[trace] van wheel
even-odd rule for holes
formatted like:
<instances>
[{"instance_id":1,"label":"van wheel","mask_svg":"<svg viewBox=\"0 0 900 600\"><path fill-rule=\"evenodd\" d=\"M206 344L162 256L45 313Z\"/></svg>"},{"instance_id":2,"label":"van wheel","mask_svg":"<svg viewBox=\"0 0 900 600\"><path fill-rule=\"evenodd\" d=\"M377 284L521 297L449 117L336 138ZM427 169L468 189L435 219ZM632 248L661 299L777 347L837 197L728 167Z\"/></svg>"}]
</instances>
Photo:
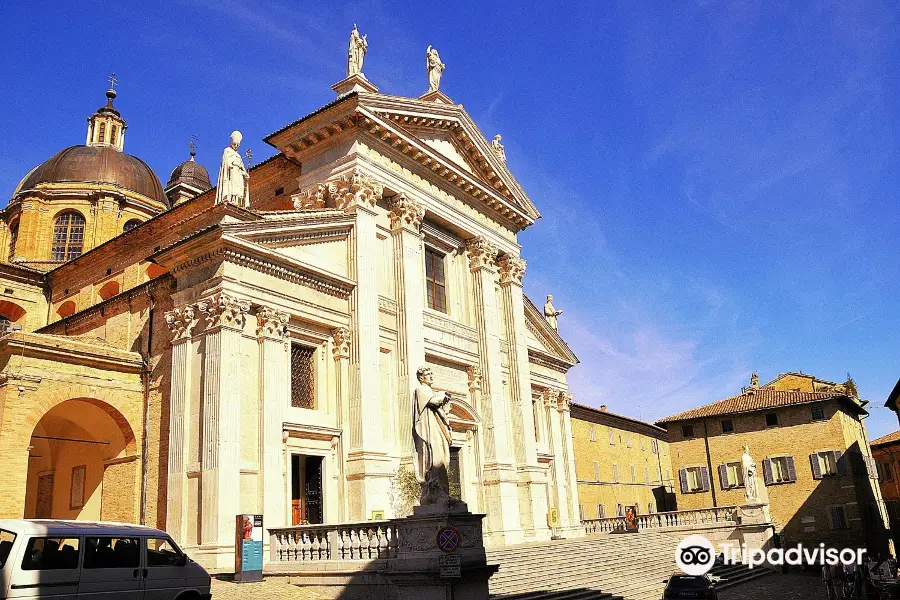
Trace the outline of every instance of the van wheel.
<instances>
[{"instance_id":1,"label":"van wheel","mask_svg":"<svg viewBox=\"0 0 900 600\"><path fill-rule=\"evenodd\" d=\"M186 592L178 596L176 600L199 600L200 596L195 592Z\"/></svg>"}]
</instances>

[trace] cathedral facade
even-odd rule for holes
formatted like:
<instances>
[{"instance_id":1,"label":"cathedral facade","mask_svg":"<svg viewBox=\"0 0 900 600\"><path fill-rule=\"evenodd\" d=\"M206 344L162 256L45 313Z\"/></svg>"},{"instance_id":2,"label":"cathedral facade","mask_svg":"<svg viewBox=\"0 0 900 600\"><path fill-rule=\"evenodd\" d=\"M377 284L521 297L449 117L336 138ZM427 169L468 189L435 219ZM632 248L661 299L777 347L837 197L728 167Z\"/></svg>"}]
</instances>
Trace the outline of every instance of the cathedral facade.
<instances>
[{"instance_id":1,"label":"cathedral facade","mask_svg":"<svg viewBox=\"0 0 900 600\"><path fill-rule=\"evenodd\" d=\"M0 341L0 477L0 517L46 517L129 521L164 528L198 560L211 567L232 567L236 513L262 513L267 527L385 519L408 514L419 493L413 473L412 396L419 367L432 368L435 389L451 393L450 486L473 512L484 512L486 544L499 545L581 533L566 372L578 362L554 326L522 292L526 266L516 235L539 219L539 212L510 172L499 139L489 143L463 108L435 88L418 99L387 95L353 70L335 89L339 98L264 138L278 153L248 170L249 205L217 201L206 170L192 158L175 169L165 187L143 161L124 153L125 121L113 104L115 91L89 121L86 145L69 147L25 175L1 216L5 260L0 266L0 313L6 333Z\"/></svg>"}]
</instances>

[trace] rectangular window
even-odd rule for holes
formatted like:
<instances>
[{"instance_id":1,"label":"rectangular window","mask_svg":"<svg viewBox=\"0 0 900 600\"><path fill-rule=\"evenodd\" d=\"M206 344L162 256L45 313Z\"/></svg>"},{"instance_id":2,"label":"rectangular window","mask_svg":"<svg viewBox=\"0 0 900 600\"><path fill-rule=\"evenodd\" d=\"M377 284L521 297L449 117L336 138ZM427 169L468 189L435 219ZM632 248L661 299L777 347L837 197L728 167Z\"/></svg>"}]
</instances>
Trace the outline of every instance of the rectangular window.
<instances>
[{"instance_id":1,"label":"rectangular window","mask_svg":"<svg viewBox=\"0 0 900 600\"><path fill-rule=\"evenodd\" d=\"M726 480L728 487L736 487L744 485L743 474L743 470L740 462L732 462L726 464Z\"/></svg>"},{"instance_id":2,"label":"rectangular window","mask_svg":"<svg viewBox=\"0 0 900 600\"><path fill-rule=\"evenodd\" d=\"M600 480L600 469L599 462L595 461L594 460L593 465L595 481L599 482Z\"/></svg>"},{"instance_id":3,"label":"rectangular window","mask_svg":"<svg viewBox=\"0 0 900 600\"><path fill-rule=\"evenodd\" d=\"M632 483L636 483L636 470L634 465L631 465L631 481Z\"/></svg>"},{"instance_id":4,"label":"rectangular window","mask_svg":"<svg viewBox=\"0 0 900 600\"><path fill-rule=\"evenodd\" d=\"M590 426L589 431L589 438L592 442L596 441L595 433L595 429L594 426Z\"/></svg>"},{"instance_id":5,"label":"rectangular window","mask_svg":"<svg viewBox=\"0 0 900 600\"><path fill-rule=\"evenodd\" d=\"M682 425L682 431L683 437L687 439L694 437L694 429L693 425Z\"/></svg>"},{"instance_id":6,"label":"rectangular window","mask_svg":"<svg viewBox=\"0 0 900 600\"><path fill-rule=\"evenodd\" d=\"M778 417L777 413L772 412L765 414L766 427L774 427L778 425Z\"/></svg>"},{"instance_id":7,"label":"rectangular window","mask_svg":"<svg viewBox=\"0 0 900 600\"><path fill-rule=\"evenodd\" d=\"M687 487L689 492L697 492L702 491L703 487L702 482L702 467L692 467L685 469L687 478Z\"/></svg>"},{"instance_id":8,"label":"rectangular window","mask_svg":"<svg viewBox=\"0 0 900 600\"><path fill-rule=\"evenodd\" d=\"M171 566L176 566L180 564L183 555L178 547L169 538L147 538L147 558L146 562L148 567Z\"/></svg>"},{"instance_id":9,"label":"rectangular window","mask_svg":"<svg viewBox=\"0 0 900 600\"><path fill-rule=\"evenodd\" d=\"M734 433L734 427L732 419L724 419L721 422L722 432L723 434Z\"/></svg>"},{"instance_id":10,"label":"rectangular window","mask_svg":"<svg viewBox=\"0 0 900 600\"><path fill-rule=\"evenodd\" d=\"M772 481L775 483L781 483L795 481L791 473L790 462L791 464L790 457L775 457L770 459Z\"/></svg>"},{"instance_id":11,"label":"rectangular window","mask_svg":"<svg viewBox=\"0 0 900 600\"><path fill-rule=\"evenodd\" d=\"M612 467L613 473L613 481L618 483L619 479L618 470L618 466L614 463Z\"/></svg>"},{"instance_id":12,"label":"rectangular window","mask_svg":"<svg viewBox=\"0 0 900 600\"><path fill-rule=\"evenodd\" d=\"M623 504L617 504L617 517L624 517L625 513L624 506Z\"/></svg>"},{"instance_id":13,"label":"rectangular window","mask_svg":"<svg viewBox=\"0 0 900 600\"><path fill-rule=\"evenodd\" d=\"M79 538L52 538L36 537L29 539L22 563L22 570L50 570L77 569L79 560Z\"/></svg>"},{"instance_id":14,"label":"rectangular window","mask_svg":"<svg viewBox=\"0 0 900 600\"><path fill-rule=\"evenodd\" d=\"M892 470L891 463L878 463L877 467L879 479L883 481L893 481L893 474Z\"/></svg>"},{"instance_id":15,"label":"rectangular window","mask_svg":"<svg viewBox=\"0 0 900 600\"><path fill-rule=\"evenodd\" d=\"M614 446L615 442L615 436L613 428L609 428L609 444Z\"/></svg>"},{"instance_id":16,"label":"rectangular window","mask_svg":"<svg viewBox=\"0 0 900 600\"><path fill-rule=\"evenodd\" d=\"M315 349L297 344L291 344L291 407L315 409L314 362Z\"/></svg>"},{"instance_id":17,"label":"rectangular window","mask_svg":"<svg viewBox=\"0 0 900 600\"><path fill-rule=\"evenodd\" d=\"M138 567L140 563L140 540L136 538L88 537L85 540L85 554L83 568L88 569L107 569L122 568L133 569Z\"/></svg>"},{"instance_id":18,"label":"rectangular window","mask_svg":"<svg viewBox=\"0 0 900 600\"><path fill-rule=\"evenodd\" d=\"M830 507L829 511L831 520L831 529L846 529L847 525L846 518L843 506L837 506L833 507Z\"/></svg>"},{"instance_id":19,"label":"rectangular window","mask_svg":"<svg viewBox=\"0 0 900 600\"><path fill-rule=\"evenodd\" d=\"M627 433L626 436L626 446L627 448L631 448L631 438L630 433Z\"/></svg>"},{"instance_id":20,"label":"rectangular window","mask_svg":"<svg viewBox=\"0 0 900 600\"><path fill-rule=\"evenodd\" d=\"M820 472L823 476L830 476L837 475L838 471L834 452L828 451L824 452L817 452L816 456L819 464Z\"/></svg>"},{"instance_id":21,"label":"rectangular window","mask_svg":"<svg viewBox=\"0 0 900 600\"><path fill-rule=\"evenodd\" d=\"M644 451L646 450L645 443L645 439L642 437L640 437L640 446L642 451Z\"/></svg>"},{"instance_id":22,"label":"rectangular window","mask_svg":"<svg viewBox=\"0 0 900 600\"><path fill-rule=\"evenodd\" d=\"M598 503L597 508L597 518L600 519L605 518L605 509L603 505Z\"/></svg>"},{"instance_id":23,"label":"rectangular window","mask_svg":"<svg viewBox=\"0 0 900 600\"><path fill-rule=\"evenodd\" d=\"M11 552L14 542L16 538L16 534L12 532L4 530L0 530L0 570L2 570Z\"/></svg>"},{"instance_id":24,"label":"rectangular window","mask_svg":"<svg viewBox=\"0 0 900 600\"><path fill-rule=\"evenodd\" d=\"M657 454L658 452L658 442L656 439L652 439L651 442L651 450L653 454Z\"/></svg>"},{"instance_id":25,"label":"rectangular window","mask_svg":"<svg viewBox=\"0 0 900 600\"><path fill-rule=\"evenodd\" d=\"M820 404L816 404L811 407L811 421L821 421L826 420L824 406Z\"/></svg>"},{"instance_id":26,"label":"rectangular window","mask_svg":"<svg viewBox=\"0 0 900 600\"><path fill-rule=\"evenodd\" d=\"M431 309L446 313L447 312L446 299L446 285L444 259L443 255L427 247L425 251L426 278L427 306Z\"/></svg>"}]
</instances>

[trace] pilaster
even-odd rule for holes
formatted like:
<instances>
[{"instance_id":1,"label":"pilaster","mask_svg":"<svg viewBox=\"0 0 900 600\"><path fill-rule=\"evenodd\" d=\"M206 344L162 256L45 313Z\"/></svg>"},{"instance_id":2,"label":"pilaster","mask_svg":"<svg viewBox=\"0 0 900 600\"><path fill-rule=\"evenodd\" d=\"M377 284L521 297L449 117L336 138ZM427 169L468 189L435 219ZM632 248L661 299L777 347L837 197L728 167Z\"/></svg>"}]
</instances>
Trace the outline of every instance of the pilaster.
<instances>
[{"instance_id":1,"label":"pilaster","mask_svg":"<svg viewBox=\"0 0 900 600\"><path fill-rule=\"evenodd\" d=\"M402 460L411 460L413 452L412 427L413 395L417 380L416 372L425 362L423 310L424 306L424 272L422 260L422 238L420 232L424 209L420 203L400 193L391 200L390 209L396 291L397 311L399 378L400 382L398 398L400 411L401 453Z\"/></svg>"},{"instance_id":2,"label":"pilaster","mask_svg":"<svg viewBox=\"0 0 900 600\"><path fill-rule=\"evenodd\" d=\"M507 399L504 394L501 364L500 324L495 290L497 273L495 261L498 252L495 246L483 238L477 237L467 243L470 270L472 274L475 318L478 337L481 376L482 415L485 425L485 437L484 478L488 537L495 546L519 542L524 539L519 514L518 485L514 463L514 451L510 431Z\"/></svg>"},{"instance_id":3,"label":"pilaster","mask_svg":"<svg viewBox=\"0 0 900 600\"><path fill-rule=\"evenodd\" d=\"M189 306L168 311L164 316L172 334L172 353L171 380L169 400L169 415L168 462L166 500L166 530L180 545L186 542L186 519L185 456L187 452L187 442L185 432L185 416L189 413L188 400L191 381L190 355L191 347L191 331L197 322L194 308Z\"/></svg>"},{"instance_id":4,"label":"pilaster","mask_svg":"<svg viewBox=\"0 0 900 600\"><path fill-rule=\"evenodd\" d=\"M526 261L516 256L506 255L499 262L501 296L503 305L502 310L508 348L510 416L513 425L515 457L519 486L519 506L525 535L530 538L549 539L550 533L547 526L546 481L544 471L538 466L534 416L531 394L530 369L528 361L522 282L526 269Z\"/></svg>"},{"instance_id":5,"label":"pilaster","mask_svg":"<svg viewBox=\"0 0 900 600\"><path fill-rule=\"evenodd\" d=\"M256 314L257 326L257 337L259 344L260 422L261 436L260 461L263 473L263 512L267 526L277 527L290 525L287 509L284 502L285 473L286 469L282 447L282 436L285 410L288 404L289 377L290 373L289 342L286 338L286 327L289 320L289 314L267 307L259 307Z\"/></svg>"},{"instance_id":6,"label":"pilaster","mask_svg":"<svg viewBox=\"0 0 900 600\"><path fill-rule=\"evenodd\" d=\"M553 456L552 467L552 496L555 506L559 512L559 523L563 526L567 526L570 522L570 511L571 507L566 492L568 487L567 482L566 460L563 449L566 443L564 437L562 424L558 408L559 390L548 389L544 391L543 398L548 416L549 434L548 446ZM576 507L575 518L580 518Z\"/></svg>"},{"instance_id":7,"label":"pilaster","mask_svg":"<svg viewBox=\"0 0 900 600\"><path fill-rule=\"evenodd\" d=\"M559 417L561 424L563 457L565 465L565 472L568 489L566 495L569 505L569 523L573 533L581 533L577 479L575 463L573 435L571 421L571 410L572 394L564 391L559 393L558 402Z\"/></svg>"},{"instance_id":8,"label":"pilaster","mask_svg":"<svg viewBox=\"0 0 900 600\"><path fill-rule=\"evenodd\" d=\"M345 432L349 417L349 403L350 381L349 367L352 339L352 335L349 329L341 327L332 330L332 349L336 370L335 385L337 427ZM350 506L346 483L347 443L343 434L338 441L336 452L339 459L338 485L340 498L338 519L343 522L349 518Z\"/></svg>"}]
</instances>

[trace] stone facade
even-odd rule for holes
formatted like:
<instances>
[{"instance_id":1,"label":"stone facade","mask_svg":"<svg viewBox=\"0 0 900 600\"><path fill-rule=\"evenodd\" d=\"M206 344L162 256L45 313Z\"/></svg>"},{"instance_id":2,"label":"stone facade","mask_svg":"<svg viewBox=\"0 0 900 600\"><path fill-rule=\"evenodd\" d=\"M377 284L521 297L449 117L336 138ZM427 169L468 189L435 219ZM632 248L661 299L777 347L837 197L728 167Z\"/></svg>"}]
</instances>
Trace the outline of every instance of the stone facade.
<instances>
[{"instance_id":1,"label":"stone facade","mask_svg":"<svg viewBox=\"0 0 900 600\"><path fill-rule=\"evenodd\" d=\"M638 506L638 514L675 510L671 460L666 429L609 412L605 406L598 410L587 406L573 405L572 419L581 519L591 519L624 516L625 506Z\"/></svg>"},{"instance_id":2,"label":"stone facade","mask_svg":"<svg viewBox=\"0 0 900 600\"><path fill-rule=\"evenodd\" d=\"M900 431L895 431L871 442L872 455L876 463L881 492L886 506L891 532L892 539L896 547L900 540Z\"/></svg>"},{"instance_id":3,"label":"stone facade","mask_svg":"<svg viewBox=\"0 0 900 600\"><path fill-rule=\"evenodd\" d=\"M822 381L808 375L787 373L761 388L755 380L741 395L665 419L659 423L668 429L673 469L677 475L675 486L679 509L740 505L745 502L743 482L735 479L730 464L739 463L745 444L756 461L770 506L771 518L786 544L825 544L831 546L868 545L871 551L885 551L885 510L862 417L867 414L853 386Z\"/></svg>"},{"instance_id":4,"label":"stone facade","mask_svg":"<svg viewBox=\"0 0 900 600\"><path fill-rule=\"evenodd\" d=\"M540 214L460 105L356 91L265 138L280 153L250 169L250 209L214 203L215 188L169 208L46 273L35 263L0 265L0 278L10 287L22 314L0 313L31 331L1 339L0 445L16 459L2 465L8 484L0 498L0 516L60 516L132 520L167 529L196 559L213 568L233 566L234 514L263 512L267 526L390 518L408 513L410 500L412 396L415 369L426 364L435 371L435 388L452 392L453 482L472 512L485 512L484 534L487 545L549 539L548 512L558 508L560 534L581 535L567 372L578 360L522 291L526 267L516 235ZM67 451L37 452L45 440L66 449L99 446L107 450L75 466L60 461ZM93 406L117 425L94 431L78 403ZM46 254L47 236L28 235L36 257ZM33 439L42 426L53 430L51 440Z\"/></svg>"}]
</instances>

